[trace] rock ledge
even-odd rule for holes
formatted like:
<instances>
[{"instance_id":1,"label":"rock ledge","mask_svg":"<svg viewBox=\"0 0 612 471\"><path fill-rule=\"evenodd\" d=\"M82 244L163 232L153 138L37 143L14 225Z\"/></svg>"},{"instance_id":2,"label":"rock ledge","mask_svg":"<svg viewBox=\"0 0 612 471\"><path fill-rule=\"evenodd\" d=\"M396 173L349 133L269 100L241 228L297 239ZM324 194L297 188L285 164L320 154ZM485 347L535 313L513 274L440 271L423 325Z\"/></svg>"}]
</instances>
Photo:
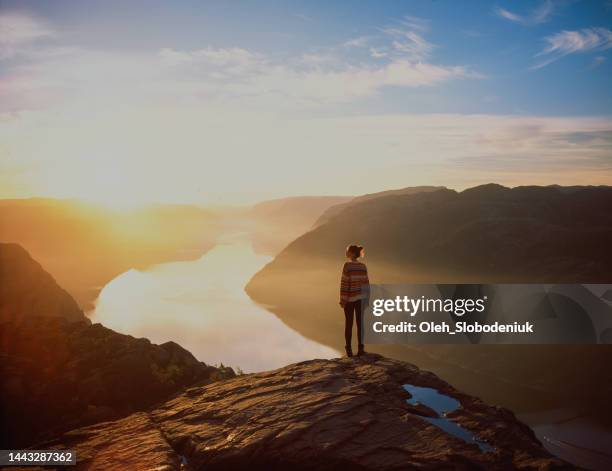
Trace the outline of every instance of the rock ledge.
<instances>
[{"instance_id":1,"label":"rock ledge","mask_svg":"<svg viewBox=\"0 0 612 471\"><path fill-rule=\"evenodd\" d=\"M190 389L150 411L137 413L122 419L68 432L47 446L76 448L80 469L207 469L265 469L322 470L479 469L496 470L527 469L553 470L575 468L549 454L526 425L518 421L509 410L487 405L478 399L459 392L433 374L407 363L369 354L361 358L305 361L272 371L242 376ZM483 453L476 444L464 442L425 420L433 410L408 404L409 393L402 388L403 383L433 388L460 401L462 407L451 414L452 420L491 445L496 451Z\"/></svg>"}]
</instances>

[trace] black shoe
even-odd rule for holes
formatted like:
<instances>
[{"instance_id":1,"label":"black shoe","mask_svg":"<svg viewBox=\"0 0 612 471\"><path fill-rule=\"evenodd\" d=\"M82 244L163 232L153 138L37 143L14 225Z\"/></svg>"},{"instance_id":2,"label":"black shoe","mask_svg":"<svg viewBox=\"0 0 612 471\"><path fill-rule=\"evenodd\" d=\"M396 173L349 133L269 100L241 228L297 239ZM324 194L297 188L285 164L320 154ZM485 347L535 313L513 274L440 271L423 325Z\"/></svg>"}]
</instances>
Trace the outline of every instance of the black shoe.
<instances>
[{"instance_id":1,"label":"black shoe","mask_svg":"<svg viewBox=\"0 0 612 471\"><path fill-rule=\"evenodd\" d=\"M345 348L347 356L348 357L352 357L353 355L353 354L351 346L346 346Z\"/></svg>"},{"instance_id":2,"label":"black shoe","mask_svg":"<svg viewBox=\"0 0 612 471\"><path fill-rule=\"evenodd\" d=\"M367 353L365 351L364 349L364 345L362 344L361 343L358 347L358 351L357 355L360 356L361 356Z\"/></svg>"}]
</instances>

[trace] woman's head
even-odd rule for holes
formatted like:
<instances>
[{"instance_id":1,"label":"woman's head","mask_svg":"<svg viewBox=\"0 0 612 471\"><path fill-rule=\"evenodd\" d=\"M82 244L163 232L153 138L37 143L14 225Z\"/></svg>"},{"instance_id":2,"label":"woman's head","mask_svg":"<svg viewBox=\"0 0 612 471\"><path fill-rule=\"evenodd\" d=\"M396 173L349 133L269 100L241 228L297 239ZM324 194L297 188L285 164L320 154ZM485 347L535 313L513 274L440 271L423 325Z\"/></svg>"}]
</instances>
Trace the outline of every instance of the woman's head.
<instances>
[{"instance_id":1,"label":"woman's head","mask_svg":"<svg viewBox=\"0 0 612 471\"><path fill-rule=\"evenodd\" d=\"M357 245L349 245L346 250L346 257L355 260L365 255L365 251L363 246Z\"/></svg>"}]
</instances>

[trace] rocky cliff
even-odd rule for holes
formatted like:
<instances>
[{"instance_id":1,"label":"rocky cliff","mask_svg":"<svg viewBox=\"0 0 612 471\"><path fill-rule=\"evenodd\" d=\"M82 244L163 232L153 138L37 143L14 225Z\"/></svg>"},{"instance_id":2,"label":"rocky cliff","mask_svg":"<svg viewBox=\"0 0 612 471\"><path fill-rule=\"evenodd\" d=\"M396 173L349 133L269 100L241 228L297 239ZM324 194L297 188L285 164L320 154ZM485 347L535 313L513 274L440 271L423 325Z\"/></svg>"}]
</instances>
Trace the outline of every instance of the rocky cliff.
<instances>
[{"instance_id":1,"label":"rocky cliff","mask_svg":"<svg viewBox=\"0 0 612 471\"><path fill-rule=\"evenodd\" d=\"M59 317L72 321L88 321L75 301L65 290L60 287L49 273L42 269L41 265L32 258L27 251L17 244L0 243L0 322L20 323L32 316L51 317Z\"/></svg>"},{"instance_id":2,"label":"rocky cliff","mask_svg":"<svg viewBox=\"0 0 612 471\"><path fill-rule=\"evenodd\" d=\"M2 316L0 322L0 439L5 448L26 446L79 426L117 418L149 407L190 385L234 376L230 368L216 368L200 362L189 352L173 342L156 345L147 340L120 334L99 324L92 325L72 298L20 247L14 244L0 244L0 303Z\"/></svg>"},{"instance_id":3,"label":"rocky cliff","mask_svg":"<svg viewBox=\"0 0 612 471\"><path fill-rule=\"evenodd\" d=\"M243 376L189 389L158 407L122 419L72 431L44 446L76 449L79 462L77 469L111 470L115 469L216 470L249 469L337 470L474 469L501 470L521 469L538 470L574 469L569 465L546 452L528 427L517 420L509 410L487 405L477 398L461 393L431 373L422 371L410 364L370 354L360 358L306 361L273 371ZM435 404L427 406L408 393L404 385L431 388L441 397L456 403L458 408L444 417L438 417ZM461 438L452 433L459 427L469 438Z\"/></svg>"}]
</instances>

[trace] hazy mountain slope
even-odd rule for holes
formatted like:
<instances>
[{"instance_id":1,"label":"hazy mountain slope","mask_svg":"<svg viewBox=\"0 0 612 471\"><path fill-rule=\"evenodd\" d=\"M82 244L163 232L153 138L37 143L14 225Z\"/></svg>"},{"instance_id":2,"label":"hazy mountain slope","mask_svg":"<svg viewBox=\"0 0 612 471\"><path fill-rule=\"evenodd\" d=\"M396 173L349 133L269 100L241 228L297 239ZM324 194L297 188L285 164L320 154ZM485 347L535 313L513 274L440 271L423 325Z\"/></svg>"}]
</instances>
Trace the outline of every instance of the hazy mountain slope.
<instances>
[{"instance_id":1,"label":"hazy mountain slope","mask_svg":"<svg viewBox=\"0 0 612 471\"><path fill-rule=\"evenodd\" d=\"M295 240L251 280L246 290L256 301L267 305L287 324L308 337L341 350L343 317L338 305L338 283L345 245L356 241L364 245L372 283L399 282L612 282L612 187L563 188L555 187L521 187L512 189L487 184L460 193L450 190L382 197L349 206L329 221ZM612 377L604 372L612 360L612 347L601 346L414 346L371 346L372 350L427 367L466 391L519 410L549 406L585 407L612 418L612 408L605 396L612 393Z\"/></svg>"},{"instance_id":2,"label":"hazy mountain slope","mask_svg":"<svg viewBox=\"0 0 612 471\"><path fill-rule=\"evenodd\" d=\"M420 186L416 187L410 187L394 190L390 190L358 196L346 202L340 203L330 207L319 217L315 223L315 227L325 223L349 207L369 200L387 196L393 196L408 195L423 192L428 192L441 190L447 188L438 186Z\"/></svg>"},{"instance_id":3,"label":"hazy mountain slope","mask_svg":"<svg viewBox=\"0 0 612 471\"><path fill-rule=\"evenodd\" d=\"M2 319L0 323L0 374L2 378L0 393L2 443L6 448L25 446L78 426L116 418L149 407L190 384L233 376L232 369L220 369L205 365L173 341L160 345L151 344L147 339L139 339L117 333L98 324L91 325L66 292L20 247L14 244L0 244L0 275ZM18 274L15 278L4 276L11 273Z\"/></svg>"},{"instance_id":4,"label":"hazy mountain slope","mask_svg":"<svg viewBox=\"0 0 612 471\"><path fill-rule=\"evenodd\" d=\"M27 322L31 316L60 317L72 321L87 321L87 319L71 296L57 284L53 278L20 246L16 244L6 244L0 243L0 322L8 322L19 324Z\"/></svg>"},{"instance_id":5,"label":"hazy mountain slope","mask_svg":"<svg viewBox=\"0 0 612 471\"><path fill-rule=\"evenodd\" d=\"M350 201L353 197L343 196L305 196L301 197L291 197L264 201L255 205L248 210L245 216L253 222L251 235L255 249L259 252L274 255L284 248L287 244L300 235L311 229L316 220L320 217L322 213L335 205Z\"/></svg>"},{"instance_id":6,"label":"hazy mountain slope","mask_svg":"<svg viewBox=\"0 0 612 471\"><path fill-rule=\"evenodd\" d=\"M139 413L120 420L72 431L45 446L50 448L75 449L80 462L76 469L115 470L119 462L125 469L185 469L200 470L363 470L445 469L464 470L568 470L576 468L548 454L529 428L517 420L510 411L485 404L480 400L458 391L431 373L421 371L412 365L368 354L362 358L306 361L272 371L243 376L202 387L195 387L146 413ZM434 389L458 403L458 408L447 416L449 423L458 425L467 431L469 443L441 429L429 420L443 420L437 412L423 404L409 404L410 394L402 387L406 384ZM470 437L476 436L483 449Z\"/></svg>"},{"instance_id":7,"label":"hazy mountain slope","mask_svg":"<svg viewBox=\"0 0 612 471\"><path fill-rule=\"evenodd\" d=\"M320 260L342 260L345 246L354 241L364 245L374 274L384 274L384 281L389 281L389 269L397 268L399 278L415 281L421 279L465 282L471 279L482 281L561 282L567 281L596 282L609 281L612 252L609 244L612 238L612 188L587 188L567 193L555 187L521 187L510 189L495 185L485 185L460 192L448 190L376 198L350 205L327 223L295 240L271 263L263 270L261 274L281 270L301 256L316 263Z\"/></svg>"}]
</instances>

